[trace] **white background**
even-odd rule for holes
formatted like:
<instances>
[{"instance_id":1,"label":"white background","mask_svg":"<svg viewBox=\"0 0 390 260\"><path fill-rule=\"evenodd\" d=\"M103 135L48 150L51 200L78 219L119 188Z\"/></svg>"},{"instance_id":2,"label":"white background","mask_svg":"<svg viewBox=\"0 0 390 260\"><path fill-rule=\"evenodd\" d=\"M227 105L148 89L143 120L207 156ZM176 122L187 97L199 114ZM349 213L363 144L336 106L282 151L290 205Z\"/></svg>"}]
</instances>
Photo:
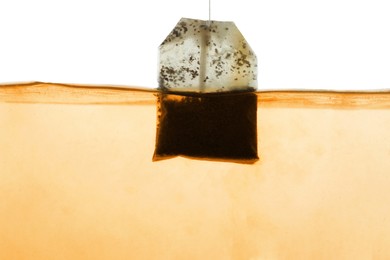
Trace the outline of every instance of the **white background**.
<instances>
[{"instance_id":1,"label":"white background","mask_svg":"<svg viewBox=\"0 0 390 260\"><path fill-rule=\"evenodd\" d=\"M208 19L208 0L136 0L0 0L0 82L42 81L68 83L109 84L148 87L157 87L157 48L181 17ZM259 89L364 89L368 90L390 88L390 5L388 0L240 0L212 0L212 19L234 21L258 56L259 64Z\"/></svg>"}]
</instances>

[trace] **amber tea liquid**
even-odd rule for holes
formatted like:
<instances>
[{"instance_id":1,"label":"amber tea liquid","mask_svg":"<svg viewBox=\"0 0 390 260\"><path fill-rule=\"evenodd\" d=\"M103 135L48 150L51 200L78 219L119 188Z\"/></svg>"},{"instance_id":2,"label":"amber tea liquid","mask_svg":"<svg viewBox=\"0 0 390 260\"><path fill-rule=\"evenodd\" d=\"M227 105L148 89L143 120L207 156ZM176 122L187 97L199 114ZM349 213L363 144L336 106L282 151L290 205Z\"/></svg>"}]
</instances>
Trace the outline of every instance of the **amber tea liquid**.
<instances>
[{"instance_id":1,"label":"amber tea liquid","mask_svg":"<svg viewBox=\"0 0 390 260\"><path fill-rule=\"evenodd\" d=\"M32 83L25 85L0 85L0 213L0 259L264 259L385 259L390 257L390 222L386 217L390 211L390 162L389 158L390 144L390 96L386 93L280 92L257 92L257 131L260 160L253 164L194 160L180 157L156 162L152 161L156 135L156 95L154 91Z\"/></svg>"}]
</instances>

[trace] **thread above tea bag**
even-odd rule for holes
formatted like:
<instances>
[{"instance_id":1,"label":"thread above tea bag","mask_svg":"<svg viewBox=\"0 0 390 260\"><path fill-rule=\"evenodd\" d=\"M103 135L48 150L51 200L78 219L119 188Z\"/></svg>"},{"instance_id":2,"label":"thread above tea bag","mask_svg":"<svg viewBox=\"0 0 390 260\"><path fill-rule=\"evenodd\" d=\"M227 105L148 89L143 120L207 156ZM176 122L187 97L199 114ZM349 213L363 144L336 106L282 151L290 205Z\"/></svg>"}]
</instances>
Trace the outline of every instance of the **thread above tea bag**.
<instances>
[{"instance_id":1,"label":"thread above tea bag","mask_svg":"<svg viewBox=\"0 0 390 260\"><path fill-rule=\"evenodd\" d=\"M188 92L205 93L239 91L254 91L257 87L257 62L255 54L243 36L233 22L210 21L182 18L171 32L159 47L159 89L163 91L172 92Z\"/></svg>"}]
</instances>

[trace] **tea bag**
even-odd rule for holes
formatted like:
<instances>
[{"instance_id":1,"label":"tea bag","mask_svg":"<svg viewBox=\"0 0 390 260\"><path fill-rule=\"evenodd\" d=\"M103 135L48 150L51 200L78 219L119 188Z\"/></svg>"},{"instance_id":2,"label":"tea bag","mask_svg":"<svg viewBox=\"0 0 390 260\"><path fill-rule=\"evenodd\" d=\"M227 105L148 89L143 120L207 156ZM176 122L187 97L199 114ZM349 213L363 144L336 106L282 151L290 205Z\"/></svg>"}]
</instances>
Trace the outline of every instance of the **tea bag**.
<instances>
[{"instance_id":1,"label":"tea bag","mask_svg":"<svg viewBox=\"0 0 390 260\"><path fill-rule=\"evenodd\" d=\"M176 26L160 46L159 67L159 84L157 129L155 153L153 157L154 161L180 156L198 159L252 163L258 160L257 149L257 94L253 93L257 86L257 65L256 56L233 22L205 21L183 18Z\"/></svg>"},{"instance_id":2,"label":"tea bag","mask_svg":"<svg viewBox=\"0 0 390 260\"><path fill-rule=\"evenodd\" d=\"M194 92L205 93L239 91L249 91L257 89L257 61L254 53L247 42L233 22L209 21L182 18L171 32L159 47L159 89L172 92Z\"/></svg>"}]
</instances>

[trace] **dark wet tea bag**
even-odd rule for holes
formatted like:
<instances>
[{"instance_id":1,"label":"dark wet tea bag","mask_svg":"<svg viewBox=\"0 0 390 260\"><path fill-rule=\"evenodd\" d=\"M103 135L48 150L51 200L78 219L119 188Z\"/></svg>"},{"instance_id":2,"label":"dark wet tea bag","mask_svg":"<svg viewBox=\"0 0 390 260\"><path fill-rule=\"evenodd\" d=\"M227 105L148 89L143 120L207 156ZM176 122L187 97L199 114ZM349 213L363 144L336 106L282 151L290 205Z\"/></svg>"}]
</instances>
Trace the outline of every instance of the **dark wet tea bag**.
<instances>
[{"instance_id":1,"label":"dark wet tea bag","mask_svg":"<svg viewBox=\"0 0 390 260\"><path fill-rule=\"evenodd\" d=\"M258 158L257 151L257 97L254 92L257 87L257 67L256 56L233 22L205 21L182 18L176 26L160 46L159 69L159 81L158 108L158 119L155 151L153 161L179 156L210 160L233 161L247 163L255 162Z\"/></svg>"}]
</instances>

